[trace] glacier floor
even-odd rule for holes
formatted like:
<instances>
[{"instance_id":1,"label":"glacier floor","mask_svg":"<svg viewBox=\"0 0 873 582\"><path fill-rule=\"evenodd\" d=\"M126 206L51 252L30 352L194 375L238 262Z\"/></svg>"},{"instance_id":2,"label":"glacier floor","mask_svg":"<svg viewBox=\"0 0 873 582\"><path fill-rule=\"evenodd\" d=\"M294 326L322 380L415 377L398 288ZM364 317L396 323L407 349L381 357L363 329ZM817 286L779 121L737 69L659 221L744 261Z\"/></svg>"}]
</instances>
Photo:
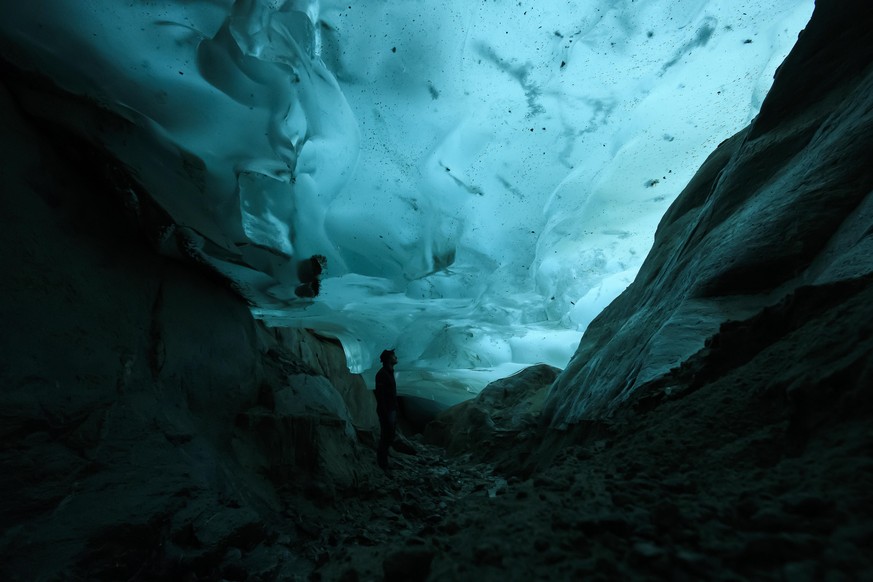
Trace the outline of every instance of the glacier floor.
<instances>
[{"instance_id":1,"label":"glacier floor","mask_svg":"<svg viewBox=\"0 0 873 582\"><path fill-rule=\"evenodd\" d=\"M380 475L331 499L324 498L295 514L302 542L295 550L313 566L307 579L320 580L601 580L629 579L716 580L827 580L870 579L873 563L864 550L873 538L870 510L873 505L873 462L870 458L873 430L866 422L844 423L824 436L804 440L783 420L768 422L741 403L711 402L719 393L704 390L670 405L668 414L645 420L632 429L616 427L563 448L544 470L533 471L518 461L543 443L522 443L517 450L503 450L496 465L476 463L468 455L447 458L439 448L413 440L417 455L393 454L396 469L388 476Z\"/></svg>"}]
</instances>

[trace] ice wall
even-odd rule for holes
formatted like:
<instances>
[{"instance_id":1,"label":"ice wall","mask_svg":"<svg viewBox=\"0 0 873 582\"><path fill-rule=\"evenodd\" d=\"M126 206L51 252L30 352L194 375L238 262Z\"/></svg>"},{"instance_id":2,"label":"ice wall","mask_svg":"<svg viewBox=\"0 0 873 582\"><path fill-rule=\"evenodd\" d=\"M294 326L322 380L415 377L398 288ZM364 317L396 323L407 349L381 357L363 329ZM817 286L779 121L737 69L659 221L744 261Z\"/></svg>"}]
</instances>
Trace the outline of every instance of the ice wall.
<instances>
[{"instance_id":1,"label":"ice wall","mask_svg":"<svg viewBox=\"0 0 873 582\"><path fill-rule=\"evenodd\" d=\"M492 380L538 361L564 367L589 321L630 283L649 248L659 218L709 152L754 117L775 71L811 14L812 0L784 0L762 3L747 0L475 2L216 0L119 3L106 0L40 0L28 3L4 2L0 21L5 59L48 75L68 91L89 96L130 120L142 132L134 137L81 126L128 163L175 222L174 232L164 235L163 251L192 253L233 279L258 303L255 314L274 324L312 328L342 339L352 369L370 376L381 349L397 347L401 389L454 401ZM315 253L328 258L319 297L302 300L293 291L300 282L295 265Z\"/></svg>"},{"instance_id":2,"label":"ice wall","mask_svg":"<svg viewBox=\"0 0 873 582\"><path fill-rule=\"evenodd\" d=\"M93 99L140 129L122 131L83 125L72 110L55 114L122 158L176 223L173 232L164 233L163 251L174 255L179 244L239 283L252 299L261 302L294 298L296 257L308 257L318 252L341 263L324 231L324 213L354 167L359 145L356 120L334 78L318 56L317 3L305 1L160 1L119 3L106 0L39 0L27 3L3 2L1 27L4 56L19 66L47 75L65 90Z\"/></svg>"}]
</instances>

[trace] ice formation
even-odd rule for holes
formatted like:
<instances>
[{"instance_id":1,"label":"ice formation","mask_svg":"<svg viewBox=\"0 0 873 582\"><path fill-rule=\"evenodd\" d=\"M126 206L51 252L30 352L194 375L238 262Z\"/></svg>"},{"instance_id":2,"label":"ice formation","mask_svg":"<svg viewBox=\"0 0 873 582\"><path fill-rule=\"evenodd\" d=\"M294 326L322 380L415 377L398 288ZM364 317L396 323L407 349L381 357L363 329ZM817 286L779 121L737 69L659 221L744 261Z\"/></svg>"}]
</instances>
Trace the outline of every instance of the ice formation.
<instances>
[{"instance_id":1,"label":"ice formation","mask_svg":"<svg viewBox=\"0 0 873 582\"><path fill-rule=\"evenodd\" d=\"M128 2L101 0L42 0L2 4L3 56L19 66L46 75L65 90L88 97L128 120L137 130L93 130L68 111L55 114L105 146L130 167L174 222L159 235L163 252L193 254L236 281L254 304L253 312L271 324L312 328L342 341L352 370L370 378L382 348L397 347L400 391L454 403L493 380L540 361L563 368L590 320L631 282L649 248L658 220L711 149L753 119L775 71L811 14L813 0L685 0L650 2L615 0L380 2L280 0L167 0ZM316 254L326 258L318 295L298 266Z\"/></svg>"}]
</instances>

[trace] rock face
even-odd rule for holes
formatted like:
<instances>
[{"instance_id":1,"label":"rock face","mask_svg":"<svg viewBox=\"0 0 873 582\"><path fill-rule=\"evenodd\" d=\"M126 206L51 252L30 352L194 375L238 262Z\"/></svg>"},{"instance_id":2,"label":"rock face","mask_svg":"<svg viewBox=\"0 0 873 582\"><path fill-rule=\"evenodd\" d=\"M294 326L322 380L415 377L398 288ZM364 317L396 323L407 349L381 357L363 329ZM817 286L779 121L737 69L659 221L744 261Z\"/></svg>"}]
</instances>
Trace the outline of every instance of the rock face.
<instances>
[{"instance_id":1,"label":"rock face","mask_svg":"<svg viewBox=\"0 0 873 582\"><path fill-rule=\"evenodd\" d=\"M352 422L357 429L371 432L379 429L375 406L375 398L360 375L350 373L341 345L337 340L326 338L305 330L276 328L274 332L281 343L300 359L309 363L317 373L331 379L331 384L341 395L346 405Z\"/></svg>"},{"instance_id":2,"label":"rock face","mask_svg":"<svg viewBox=\"0 0 873 582\"><path fill-rule=\"evenodd\" d=\"M818 2L810 24L781 68L757 121L716 149L661 222L653 248L634 283L591 324L576 354L549 391L542 418L554 429L543 433L530 456L520 455L513 474L535 476L498 497L493 513L506 516L498 527L481 526L476 540L532 526L548 508L554 508L551 533L533 530L542 541L532 548L514 541L504 546L507 570L582 579L597 575L625 579L868 579L873 567L868 549L871 539L873 420L873 157L873 15L865 2ZM438 555L433 571L458 573L467 563ZM460 547L460 540L450 540L445 547Z\"/></svg>"},{"instance_id":3,"label":"rock face","mask_svg":"<svg viewBox=\"0 0 873 582\"><path fill-rule=\"evenodd\" d=\"M179 579L183 574L203 579L238 578L239 571L277 576L300 560L288 550L299 533L286 500L289 491L322 504L370 469L372 452L358 446L355 428L373 425L363 405L348 407L369 395L360 379L336 374L343 351L303 331L284 335L255 323L245 302L211 272L156 255L132 214L141 217L148 198L109 155L38 117L39 99L21 109L17 84L5 84L0 93L0 114L5 133L0 158L2 230L0 330L0 468L0 577L7 580L64 579ZM30 93L43 91L57 103L49 87L33 85ZM342 379L339 390L325 374Z\"/></svg>"},{"instance_id":4,"label":"rock face","mask_svg":"<svg viewBox=\"0 0 873 582\"><path fill-rule=\"evenodd\" d=\"M426 441L445 447L449 453L457 454L461 452L470 451L479 456L487 456L491 450L505 450L512 447L514 442L539 427L540 416L547 391L561 370L545 364L541 364L524 369L512 376L491 383L483 389L477 397L454 406L441 413L426 427L425 436Z\"/></svg>"},{"instance_id":5,"label":"rock face","mask_svg":"<svg viewBox=\"0 0 873 582\"><path fill-rule=\"evenodd\" d=\"M751 126L719 146L662 219L652 250L633 284L591 323L576 354L550 393L546 411L554 427L565 427L579 421L605 418L647 390L666 390L676 383L679 367L696 353L712 348L740 325L756 329L745 337L744 360L766 357L766 348L791 343L795 347L770 363L780 369L793 368L792 374L772 372L764 384L780 392L816 391L829 376L847 376L832 398L850 391L867 377L870 358L869 317L841 306L867 291L873 269L873 166L870 162L873 149L873 18L865 2L819 2L811 22L780 69L759 115Z\"/></svg>"}]
</instances>

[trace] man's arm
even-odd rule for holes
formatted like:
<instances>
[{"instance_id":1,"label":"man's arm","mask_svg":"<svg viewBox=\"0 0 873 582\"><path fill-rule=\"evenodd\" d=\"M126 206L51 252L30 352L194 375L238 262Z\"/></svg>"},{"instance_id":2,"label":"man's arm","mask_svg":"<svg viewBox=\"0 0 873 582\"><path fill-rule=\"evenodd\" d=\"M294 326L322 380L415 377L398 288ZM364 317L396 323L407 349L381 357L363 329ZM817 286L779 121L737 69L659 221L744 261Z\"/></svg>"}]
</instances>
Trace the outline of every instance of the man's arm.
<instances>
[{"instance_id":1,"label":"man's arm","mask_svg":"<svg viewBox=\"0 0 873 582\"><path fill-rule=\"evenodd\" d=\"M384 387L385 380L381 369L376 373L374 395L378 406L381 406L383 397L384 397L385 385Z\"/></svg>"}]
</instances>

